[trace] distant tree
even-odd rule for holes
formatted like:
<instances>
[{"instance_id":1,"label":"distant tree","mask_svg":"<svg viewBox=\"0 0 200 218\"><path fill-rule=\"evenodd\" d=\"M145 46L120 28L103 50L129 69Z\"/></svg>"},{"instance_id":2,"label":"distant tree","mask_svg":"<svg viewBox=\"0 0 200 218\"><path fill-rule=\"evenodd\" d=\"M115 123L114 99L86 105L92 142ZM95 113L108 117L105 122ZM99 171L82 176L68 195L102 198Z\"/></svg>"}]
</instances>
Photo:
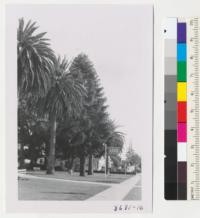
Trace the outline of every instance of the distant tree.
<instances>
[{"instance_id":1,"label":"distant tree","mask_svg":"<svg viewBox=\"0 0 200 218\"><path fill-rule=\"evenodd\" d=\"M132 146L129 146L127 151L126 154L126 163L132 165L139 165L140 167L141 163L141 158L134 150Z\"/></svg>"},{"instance_id":2,"label":"distant tree","mask_svg":"<svg viewBox=\"0 0 200 218\"><path fill-rule=\"evenodd\" d=\"M33 167L37 165L37 162L38 158L43 158L46 160L46 156L48 152L48 147L49 141L48 143L49 137L49 127L48 122L44 121L37 120L37 122L31 127L30 134L28 141L29 141L28 145L27 158L31 160L29 167L29 169L33 169ZM45 166L44 166L45 169L47 167ZM45 165L46 165L46 161L45 161Z\"/></svg>"},{"instance_id":3,"label":"distant tree","mask_svg":"<svg viewBox=\"0 0 200 218\"><path fill-rule=\"evenodd\" d=\"M110 157L113 163L113 165L116 169L117 168L121 166L121 161L122 163L121 156L120 158L119 154L111 154Z\"/></svg>"},{"instance_id":4,"label":"distant tree","mask_svg":"<svg viewBox=\"0 0 200 218\"><path fill-rule=\"evenodd\" d=\"M20 101L18 98L18 141L19 145L18 148L19 156L18 154L19 168L23 168L25 158L31 160L29 169L33 168L38 157L40 150L42 144L46 144L45 145L46 149L48 144L49 132L49 126L47 120L38 118L35 107L35 100L32 95L32 99L29 95L24 94L26 95L21 96ZM47 153L47 149L46 150L46 154Z\"/></svg>"},{"instance_id":5,"label":"distant tree","mask_svg":"<svg viewBox=\"0 0 200 218\"><path fill-rule=\"evenodd\" d=\"M37 121L37 117L34 113L33 111L29 110L27 103L27 99L30 97L25 98L26 95L23 96L25 97L18 99L18 156L19 168L24 168L24 163L25 155L24 146L28 144L29 144L30 136L32 127L34 126Z\"/></svg>"}]
</instances>

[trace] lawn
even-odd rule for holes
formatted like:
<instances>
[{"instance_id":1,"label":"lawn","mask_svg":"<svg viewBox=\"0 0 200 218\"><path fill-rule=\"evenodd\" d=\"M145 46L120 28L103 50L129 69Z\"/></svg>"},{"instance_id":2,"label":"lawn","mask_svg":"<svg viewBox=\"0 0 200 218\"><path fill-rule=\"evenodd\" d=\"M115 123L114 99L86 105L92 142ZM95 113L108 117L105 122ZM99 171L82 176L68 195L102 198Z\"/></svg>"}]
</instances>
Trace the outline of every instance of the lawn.
<instances>
[{"instance_id":1,"label":"lawn","mask_svg":"<svg viewBox=\"0 0 200 218\"><path fill-rule=\"evenodd\" d=\"M93 175L86 175L85 177L81 177L80 178L79 173L73 173L73 175L71 175L67 172L60 171L56 171L54 175L48 175L47 176L46 171L28 171L27 174L28 174L41 177L53 178L70 180L81 181L97 182L104 183L118 184L131 177L132 175L117 174L113 174L109 175L106 177L105 176L103 173L97 173Z\"/></svg>"},{"instance_id":2,"label":"lawn","mask_svg":"<svg viewBox=\"0 0 200 218\"><path fill-rule=\"evenodd\" d=\"M93 175L87 175L84 177L80 177L78 173L74 173L71 175L66 172L57 172L53 175L47 175L45 171L30 171L25 174L31 175L36 177L32 178L30 177L28 178L24 178L19 175L18 186L18 194L19 200L85 200L110 187L110 185L118 184L127 179L130 178L130 175L117 174L113 174L106 176L102 173L97 173ZM59 178L61 180L55 180Z\"/></svg>"},{"instance_id":3,"label":"lawn","mask_svg":"<svg viewBox=\"0 0 200 218\"><path fill-rule=\"evenodd\" d=\"M57 172L53 175L47 175L45 171L30 171L25 174L31 175L36 177L32 178L30 177L28 178L24 178L19 175L18 186L18 196L19 200L85 200L110 187L110 185L118 184L131 177L131 175L115 174L108 175L107 177L102 173L97 173L93 175L87 175L84 177L80 177L78 173L74 173L71 175L66 172ZM57 181L56 179L61 179Z\"/></svg>"},{"instance_id":4,"label":"lawn","mask_svg":"<svg viewBox=\"0 0 200 218\"><path fill-rule=\"evenodd\" d=\"M50 180L46 180L27 178L19 178L18 183L18 196L19 200L84 200L110 187L105 185L103 186L101 185L80 183L68 182L54 181Z\"/></svg>"}]
</instances>

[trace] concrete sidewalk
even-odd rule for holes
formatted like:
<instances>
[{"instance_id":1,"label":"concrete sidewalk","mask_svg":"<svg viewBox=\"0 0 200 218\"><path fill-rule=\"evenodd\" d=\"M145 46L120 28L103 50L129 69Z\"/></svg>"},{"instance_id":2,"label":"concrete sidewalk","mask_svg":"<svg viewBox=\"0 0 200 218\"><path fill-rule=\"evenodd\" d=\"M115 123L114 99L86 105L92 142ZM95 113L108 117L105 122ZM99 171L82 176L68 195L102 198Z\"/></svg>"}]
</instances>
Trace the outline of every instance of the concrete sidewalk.
<instances>
[{"instance_id":1,"label":"concrete sidewalk","mask_svg":"<svg viewBox=\"0 0 200 218\"><path fill-rule=\"evenodd\" d=\"M138 174L128 179L123 182L105 190L92 197L87 199L87 201L91 201L112 200L123 200L123 199L129 192L137 183L141 178L141 176L142 175Z\"/></svg>"}]
</instances>

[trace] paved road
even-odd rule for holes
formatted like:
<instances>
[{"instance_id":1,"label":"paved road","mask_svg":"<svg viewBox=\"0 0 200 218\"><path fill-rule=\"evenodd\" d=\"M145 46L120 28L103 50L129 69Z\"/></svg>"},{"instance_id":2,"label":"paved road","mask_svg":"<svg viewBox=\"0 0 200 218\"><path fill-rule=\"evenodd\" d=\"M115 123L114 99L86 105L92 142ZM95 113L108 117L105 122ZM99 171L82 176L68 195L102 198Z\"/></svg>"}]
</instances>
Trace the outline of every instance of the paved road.
<instances>
[{"instance_id":1,"label":"paved road","mask_svg":"<svg viewBox=\"0 0 200 218\"><path fill-rule=\"evenodd\" d=\"M127 195L140 180L142 175L138 174L128 179L121 183L111 187L103 191L92 197L87 199L89 201L113 200L123 200Z\"/></svg>"}]
</instances>

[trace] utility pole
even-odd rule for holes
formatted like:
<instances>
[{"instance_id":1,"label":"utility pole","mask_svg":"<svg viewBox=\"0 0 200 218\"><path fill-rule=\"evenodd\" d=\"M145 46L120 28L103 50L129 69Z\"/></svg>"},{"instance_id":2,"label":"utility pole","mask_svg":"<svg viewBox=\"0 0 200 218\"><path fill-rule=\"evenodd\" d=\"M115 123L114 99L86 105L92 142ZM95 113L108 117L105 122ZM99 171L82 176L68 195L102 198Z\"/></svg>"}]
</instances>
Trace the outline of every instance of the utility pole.
<instances>
[{"instance_id":1,"label":"utility pole","mask_svg":"<svg viewBox=\"0 0 200 218\"><path fill-rule=\"evenodd\" d=\"M108 157L107 152L107 145L108 144L104 143L103 144L105 151L105 178L107 178L107 155Z\"/></svg>"}]
</instances>

